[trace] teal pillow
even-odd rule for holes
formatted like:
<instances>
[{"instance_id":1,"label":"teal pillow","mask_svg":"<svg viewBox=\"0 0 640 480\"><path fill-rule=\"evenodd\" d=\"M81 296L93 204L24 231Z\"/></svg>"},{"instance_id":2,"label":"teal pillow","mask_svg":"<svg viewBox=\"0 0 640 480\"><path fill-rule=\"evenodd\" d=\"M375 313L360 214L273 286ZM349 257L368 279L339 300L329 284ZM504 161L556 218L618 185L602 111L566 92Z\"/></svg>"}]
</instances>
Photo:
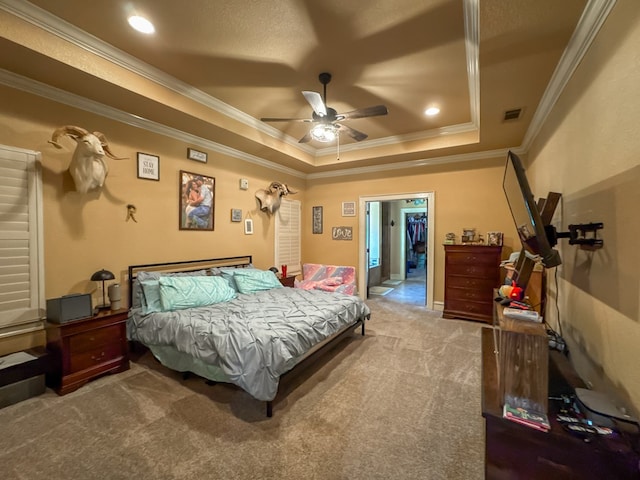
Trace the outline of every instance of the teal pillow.
<instances>
[{"instance_id":1,"label":"teal pillow","mask_svg":"<svg viewBox=\"0 0 640 480\"><path fill-rule=\"evenodd\" d=\"M155 272L141 271L137 273L135 281L133 283L132 308L136 308L141 307L144 314L161 311L161 305L159 304L149 307L146 296L150 295L150 300L159 299L159 285L156 283L161 276L207 276L207 270L200 270L185 272ZM149 293L145 292L142 286L142 283L151 280L156 280L155 289L158 291L153 291L154 285L150 285L148 289Z\"/></svg>"},{"instance_id":2,"label":"teal pillow","mask_svg":"<svg viewBox=\"0 0 640 480\"><path fill-rule=\"evenodd\" d=\"M226 280L231 288L232 288L237 292L239 292L234 276L238 271L260 271L252 266L242 267L237 268L233 267L225 268L219 268L215 267L211 269L212 275L216 276L220 276Z\"/></svg>"},{"instance_id":3,"label":"teal pillow","mask_svg":"<svg viewBox=\"0 0 640 480\"><path fill-rule=\"evenodd\" d=\"M140 281L140 283L144 297L144 300L141 305L142 309L142 314L145 315L156 312L163 311L160 295L159 279L148 279L146 280Z\"/></svg>"},{"instance_id":4,"label":"teal pillow","mask_svg":"<svg viewBox=\"0 0 640 480\"><path fill-rule=\"evenodd\" d=\"M236 297L236 292L228 284L226 280L220 277L210 276L204 277L161 277L159 281L161 304L164 311L178 310L187 308L204 306L231 300Z\"/></svg>"},{"instance_id":5,"label":"teal pillow","mask_svg":"<svg viewBox=\"0 0 640 480\"><path fill-rule=\"evenodd\" d=\"M268 270L266 271L254 269L238 269L234 273L234 279L240 293L253 293L258 291L267 290L275 288L283 288L283 286L273 272Z\"/></svg>"}]
</instances>

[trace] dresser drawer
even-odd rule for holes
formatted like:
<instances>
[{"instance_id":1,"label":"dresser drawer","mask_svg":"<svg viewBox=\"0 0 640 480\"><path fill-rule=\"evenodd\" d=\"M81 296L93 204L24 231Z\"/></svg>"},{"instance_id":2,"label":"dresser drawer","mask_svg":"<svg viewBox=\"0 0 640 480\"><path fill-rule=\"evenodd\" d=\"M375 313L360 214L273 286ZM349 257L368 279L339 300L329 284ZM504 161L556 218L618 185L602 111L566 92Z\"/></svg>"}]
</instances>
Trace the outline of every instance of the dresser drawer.
<instances>
[{"instance_id":1,"label":"dresser drawer","mask_svg":"<svg viewBox=\"0 0 640 480\"><path fill-rule=\"evenodd\" d=\"M450 314L455 315L456 313L462 316L466 314L485 318L490 321L493 316L493 311L494 307L493 302L482 302L463 300L448 299L446 303L446 311Z\"/></svg>"},{"instance_id":2,"label":"dresser drawer","mask_svg":"<svg viewBox=\"0 0 640 480\"><path fill-rule=\"evenodd\" d=\"M102 328L95 329L69 337L69 350L72 355L88 351L92 351L101 346L120 341L123 334L122 329L120 325L113 325Z\"/></svg>"},{"instance_id":3,"label":"dresser drawer","mask_svg":"<svg viewBox=\"0 0 640 480\"><path fill-rule=\"evenodd\" d=\"M460 288L469 289L480 290L484 292L489 292L490 296L496 286L496 280L492 277L475 277L465 276L449 275L446 279L447 290L448 288L456 289Z\"/></svg>"},{"instance_id":4,"label":"dresser drawer","mask_svg":"<svg viewBox=\"0 0 640 480\"><path fill-rule=\"evenodd\" d=\"M446 266L447 281L452 275L485 278L491 279L495 285L499 273L498 264L450 264Z\"/></svg>"},{"instance_id":5,"label":"dresser drawer","mask_svg":"<svg viewBox=\"0 0 640 480\"><path fill-rule=\"evenodd\" d=\"M471 252L448 252L446 257L447 265L468 264L480 264L489 265L496 269L500 261L500 257L495 255L487 254L488 252L481 251L477 252L469 251Z\"/></svg>"},{"instance_id":6,"label":"dresser drawer","mask_svg":"<svg viewBox=\"0 0 640 480\"><path fill-rule=\"evenodd\" d=\"M73 354L70 358L70 373L79 372L112 360L123 357L124 355L122 343L118 340L118 342L100 346L91 350L84 351L80 353Z\"/></svg>"},{"instance_id":7,"label":"dresser drawer","mask_svg":"<svg viewBox=\"0 0 640 480\"><path fill-rule=\"evenodd\" d=\"M447 290L447 298L451 300L460 300L464 301L468 300L475 301L483 303L488 303L493 301L491 296L492 294L492 289L477 289L455 288L451 288Z\"/></svg>"}]
</instances>

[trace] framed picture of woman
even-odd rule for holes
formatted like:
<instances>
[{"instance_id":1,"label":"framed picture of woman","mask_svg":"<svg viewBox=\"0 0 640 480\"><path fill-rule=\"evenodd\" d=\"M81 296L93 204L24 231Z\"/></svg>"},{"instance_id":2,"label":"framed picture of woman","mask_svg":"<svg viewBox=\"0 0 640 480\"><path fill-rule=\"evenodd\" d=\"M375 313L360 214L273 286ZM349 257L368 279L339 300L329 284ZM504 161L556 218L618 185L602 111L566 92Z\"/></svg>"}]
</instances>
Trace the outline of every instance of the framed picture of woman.
<instances>
[{"instance_id":1,"label":"framed picture of woman","mask_svg":"<svg viewBox=\"0 0 640 480\"><path fill-rule=\"evenodd\" d=\"M214 231L214 220L215 178L202 175L190 172L180 171L179 196L179 230L203 230Z\"/></svg>"}]
</instances>

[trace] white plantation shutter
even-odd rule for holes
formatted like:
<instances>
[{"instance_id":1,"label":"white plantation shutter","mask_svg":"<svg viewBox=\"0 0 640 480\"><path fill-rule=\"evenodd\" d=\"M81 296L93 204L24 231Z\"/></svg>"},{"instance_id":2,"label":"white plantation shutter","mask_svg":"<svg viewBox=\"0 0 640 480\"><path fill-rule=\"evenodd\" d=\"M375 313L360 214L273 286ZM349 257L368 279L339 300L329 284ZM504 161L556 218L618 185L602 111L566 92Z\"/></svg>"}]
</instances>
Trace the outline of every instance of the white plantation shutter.
<instances>
[{"instance_id":1,"label":"white plantation shutter","mask_svg":"<svg viewBox=\"0 0 640 480\"><path fill-rule=\"evenodd\" d=\"M45 316L42 226L42 200L41 195L42 185L39 161L39 153L0 145L0 337L43 327L41 320Z\"/></svg>"},{"instance_id":2,"label":"white plantation shutter","mask_svg":"<svg viewBox=\"0 0 640 480\"><path fill-rule=\"evenodd\" d=\"M282 198L280 206L276 214L275 243L275 266L280 270L281 265L287 265L287 274L295 275L301 273L301 205L300 201Z\"/></svg>"}]
</instances>

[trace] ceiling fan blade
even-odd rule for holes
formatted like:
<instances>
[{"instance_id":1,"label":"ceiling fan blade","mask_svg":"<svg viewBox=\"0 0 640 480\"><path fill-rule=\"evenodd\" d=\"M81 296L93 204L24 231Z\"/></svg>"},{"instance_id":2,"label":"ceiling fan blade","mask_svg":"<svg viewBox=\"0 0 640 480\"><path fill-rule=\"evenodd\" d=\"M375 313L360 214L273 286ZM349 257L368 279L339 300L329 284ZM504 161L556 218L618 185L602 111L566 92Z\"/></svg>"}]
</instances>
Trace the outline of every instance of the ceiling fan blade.
<instances>
[{"instance_id":1,"label":"ceiling fan blade","mask_svg":"<svg viewBox=\"0 0 640 480\"><path fill-rule=\"evenodd\" d=\"M377 105L375 106L367 107L355 110L348 112L338 114L337 118L341 120L348 119L353 119L384 115L388 114L388 108L384 105Z\"/></svg>"},{"instance_id":2,"label":"ceiling fan blade","mask_svg":"<svg viewBox=\"0 0 640 480\"><path fill-rule=\"evenodd\" d=\"M261 118L260 120L264 122L311 122L315 121L313 119L291 118L272 118L268 117L266 118Z\"/></svg>"},{"instance_id":3,"label":"ceiling fan blade","mask_svg":"<svg viewBox=\"0 0 640 480\"><path fill-rule=\"evenodd\" d=\"M317 115L323 117L327 115L327 111L326 106L320 94L316 92L308 91L303 91L302 93L305 98L312 108Z\"/></svg>"},{"instance_id":4,"label":"ceiling fan blade","mask_svg":"<svg viewBox=\"0 0 640 480\"><path fill-rule=\"evenodd\" d=\"M310 140L311 142L312 137L310 132L309 132L303 136L298 142L299 143L308 143Z\"/></svg>"},{"instance_id":5,"label":"ceiling fan blade","mask_svg":"<svg viewBox=\"0 0 640 480\"><path fill-rule=\"evenodd\" d=\"M357 141L361 141L367 138L369 136L368 135L345 125L339 124L335 124L339 127L339 132L344 133L345 133Z\"/></svg>"}]
</instances>

